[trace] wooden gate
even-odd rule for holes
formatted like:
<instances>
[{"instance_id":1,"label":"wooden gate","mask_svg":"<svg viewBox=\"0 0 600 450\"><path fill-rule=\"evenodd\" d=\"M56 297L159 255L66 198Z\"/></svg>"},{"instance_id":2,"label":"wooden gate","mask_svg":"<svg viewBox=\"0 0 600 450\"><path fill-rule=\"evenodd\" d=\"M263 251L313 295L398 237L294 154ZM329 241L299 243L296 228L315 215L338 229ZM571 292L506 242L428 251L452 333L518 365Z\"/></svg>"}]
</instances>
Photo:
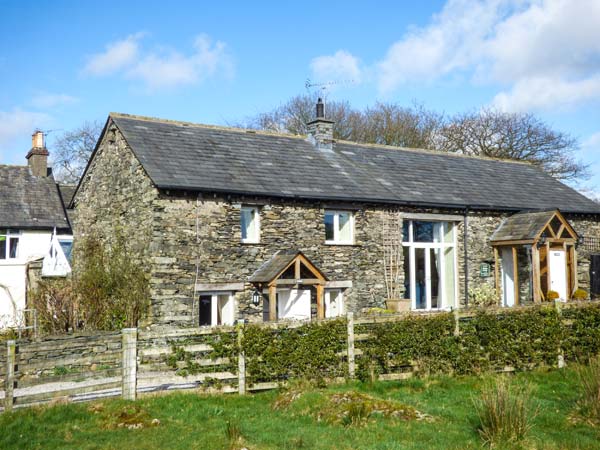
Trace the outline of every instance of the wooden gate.
<instances>
[{"instance_id":1,"label":"wooden gate","mask_svg":"<svg viewBox=\"0 0 600 450\"><path fill-rule=\"evenodd\" d=\"M590 268L590 289L592 295L600 295L600 254L593 254L589 256L591 261Z\"/></svg>"}]
</instances>

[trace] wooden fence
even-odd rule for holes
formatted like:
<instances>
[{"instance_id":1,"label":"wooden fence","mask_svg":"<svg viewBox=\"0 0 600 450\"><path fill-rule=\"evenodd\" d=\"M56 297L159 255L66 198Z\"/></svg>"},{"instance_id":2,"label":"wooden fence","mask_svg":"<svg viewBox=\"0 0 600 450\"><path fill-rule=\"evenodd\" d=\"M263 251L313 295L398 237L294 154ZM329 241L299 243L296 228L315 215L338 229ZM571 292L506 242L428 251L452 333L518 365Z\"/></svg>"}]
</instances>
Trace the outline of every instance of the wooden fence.
<instances>
[{"instance_id":1,"label":"wooden fence","mask_svg":"<svg viewBox=\"0 0 600 450\"><path fill-rule=\"evenodd\" d=\"M247 383L246 356L242 353L217 358L213 354L216 340L228 337L230 343L242 338L245 327L241 325L235 327L199 328L167 330L148 330L126 329L116 332L49 337L39 341L7 341L4 350L0 354L0 385L5 387L0 393L0 402L6 409L49 402L80 401L111 396L121 396L126 399L135 399L137 394L163 390L201 388L211 392L239 393L239 394L278 387L283 380L264 381L259 383ZM409 317L441 314L436 312L412 313L375 316L361 316L347 315L346 340L343 351L337 353L349 379L355 378L357 361L363 354L364 345L370 341L369 326L401 321ZM378 375L381 380L397 380L413 376L413 367L407 365ZM460 310L454 312L455 324L454 334L459 335L462 322L477 314L477 310ZM265 323L258 326L275 330L295 328L307 323ZM594 302L556 304L561 308L571 308L589 304ZM565 365L561 350L557 348L556 359L558 367ZM531 307L522 307L498 310L498 314ZM514 370L506 366L505 371Z\"/></svg>"}]
</instances>

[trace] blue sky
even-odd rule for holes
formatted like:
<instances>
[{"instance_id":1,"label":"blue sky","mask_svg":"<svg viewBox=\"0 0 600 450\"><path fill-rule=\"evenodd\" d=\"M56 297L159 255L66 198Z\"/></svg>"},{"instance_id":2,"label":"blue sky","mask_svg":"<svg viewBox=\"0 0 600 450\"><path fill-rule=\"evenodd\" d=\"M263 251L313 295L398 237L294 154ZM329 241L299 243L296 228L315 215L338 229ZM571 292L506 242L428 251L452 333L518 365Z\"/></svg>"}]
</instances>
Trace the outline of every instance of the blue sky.
<instances>
[{"instance_id":1,"label":"blue sky","mask_svg":"<svg viewBox=\"0 0 600 450\"><path fill-rule=\"evenodd\" d=\"M348 101L358 108L379 100L410 104L414 99L429 108L450 114L491 105L509 111L533 112L555 128L577 137L582 145L578 157L590 164L593 177L579 185L600 194L600 4L599 0L464 0L405 2L196 2L133 1L129 2L33 1L0 1L0 163L23 164L34 127L49 130L48 143L51 151L53 136L89 120L104 121L109 111L115 111L221 125L243 122L245 118L269 109L305 91L305 81L354 80L331 88L328 97Z\"/></svg>"}]
</instances>

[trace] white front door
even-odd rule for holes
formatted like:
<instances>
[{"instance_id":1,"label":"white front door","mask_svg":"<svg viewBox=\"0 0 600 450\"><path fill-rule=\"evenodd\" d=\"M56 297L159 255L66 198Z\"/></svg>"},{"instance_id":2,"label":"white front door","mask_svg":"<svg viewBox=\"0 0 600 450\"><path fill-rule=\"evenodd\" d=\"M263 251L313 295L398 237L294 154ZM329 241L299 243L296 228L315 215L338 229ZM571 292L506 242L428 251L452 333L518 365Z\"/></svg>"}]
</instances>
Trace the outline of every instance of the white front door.
<instances>
[{"instance_id":1,"label":"white front door","mask_svg":"<svg viewBox=\"0 0 600 450\"><path fill-rule=\"evenodd\" d=\"M311 318L311 291L308 289L292 289L288 290L278 290L278 319L290 319L303 320Z\"/></svg>"},{"instance_id":2,"label":"white front door","mask_svg":"<svg viewBox=\"0 0 600 450\"><path fill-rule=\"evenodd\" d=\"M566 300L567 296L566 262L566 255L564 250L551 250L549 256L550 280L550 289L558 293L560 299Z\"/></svg>"},{"instance_id":3,"label":"white front door","mask_svg":"<svg viewBox=\"0 0 600 450\"><path fill-rule=\"evenodd\" d=\"M510 307L515 306L515 296L514 273L514 265L512 248L508 247L504 247L501 251L502 284L503 300L503 306Z\"/></svg>"}]
</instances>

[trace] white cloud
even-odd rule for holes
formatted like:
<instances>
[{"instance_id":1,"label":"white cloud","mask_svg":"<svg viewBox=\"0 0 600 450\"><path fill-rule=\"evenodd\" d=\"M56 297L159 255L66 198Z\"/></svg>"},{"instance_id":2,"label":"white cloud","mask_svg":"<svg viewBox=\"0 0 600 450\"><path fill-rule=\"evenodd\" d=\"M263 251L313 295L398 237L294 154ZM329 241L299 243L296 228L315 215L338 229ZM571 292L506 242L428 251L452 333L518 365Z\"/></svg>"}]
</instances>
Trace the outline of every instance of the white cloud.
<instances>
[{"instance_id":1,"label":"white cloud","mask_svg":"<svg viewBox=\"0 0 600 450\"><path fill-rule=\"evenodd\" d=\"M200 35L195 39L193 53L187 56L175 51L170 51L165 54L150 53L139 60L126 74L129 78L142 80L148 88L153 89L183 85L196 83L216 74L231 77L233 72L233 66L232 61L226 50L226 45L220 41L213 43L207 35Z\"/></svg>"},{"instance_id":2,"label":"white cloud","mask_svg":"<svg viewBox=\"0 0 600 450\"><path fill-rule=\"evenodd\" d=\"M36 128L42 128L48 125L51 121L50 116L44 113L26 111L16 108L11 111L0 111L0 158L3 156L1 152L18 140L23 138L23 136L30 136ZM22 151L26 152L27 148ZM22 154L24 158L25 153Z\"/></svg>"},{"instance_id":3,"label":"white cloud","mask_svg":"<svg viewBox=\"0 0 600 450\"><path fill-rule=\"evenodd\" d=\"M187 55L173 49L164 49L149 51L145 51L141 47L140 42L143 35L139 33L107 46L107 51L94 56L83 71L97 76L116 74L125 78L142 82L147 89L151 91L161 88L169 88L201 82L212 76L220 76L228 78L233 76L233 61L227 50L226 44L220 41L212 42L209 36L202 34L196 37L193 44L193 51ZM107 69L101 69L105 64Z\"/></svg>"},{"instance_id":4,"label":"white cloud","mask_svg":"<svg viewBox=\"0 0 600 450\"><path fill-rule=\"evenodd\" d=\"M393 91L408 82L433 80L459 72L469 73L474 82L503 86L503 90L493 103L508 110L540 109L574 105L591 100L600 100L600 82L597 74L600 70L600 1L592 0L449 0L440 13L434 16L428 26L413 29L390 47L385 57L377 66L379 89L384 92Z\"/></svg>"},{"instance_id":5,"label":"white cloud","mask_svg":"<svg viewBox=\"0 0 600 450\"><path fill-rule=\"evenodd\" d=\"M83 70L84 74L99 76L110 75L130 65L137 60L139 49L139 40L143 37L144 33L137 33L118 41L107 44L104 52L95 54L90 56L88 61Z\"/></svg>"},{"instance_id":6,"label":"white cloud","mask_svg":"<svg viewBox=\"0 0 600 450\"><path fill-rule=\"evenodd\" d=\"M78 102L78 98L65 94L58 94L42 93L37 95L31 100L31 104L35 107L41 109L50 109L55 107Z\"/></svg>"},{"instance_id":7,"label":"white cloud","mask_svg":"<svg viewBox=\"0 0 600 450\"><path fill-rule=\"evenodd\" d=\"M338 50L335 54L331 55L320 56L313 59L310 64L311 71L316 79L326 82L343 80L348 81L352 81L359 84L361 80L361 72L359 59L354 56L350 53L344 50Z\"/></svg>"}]
</instances>

